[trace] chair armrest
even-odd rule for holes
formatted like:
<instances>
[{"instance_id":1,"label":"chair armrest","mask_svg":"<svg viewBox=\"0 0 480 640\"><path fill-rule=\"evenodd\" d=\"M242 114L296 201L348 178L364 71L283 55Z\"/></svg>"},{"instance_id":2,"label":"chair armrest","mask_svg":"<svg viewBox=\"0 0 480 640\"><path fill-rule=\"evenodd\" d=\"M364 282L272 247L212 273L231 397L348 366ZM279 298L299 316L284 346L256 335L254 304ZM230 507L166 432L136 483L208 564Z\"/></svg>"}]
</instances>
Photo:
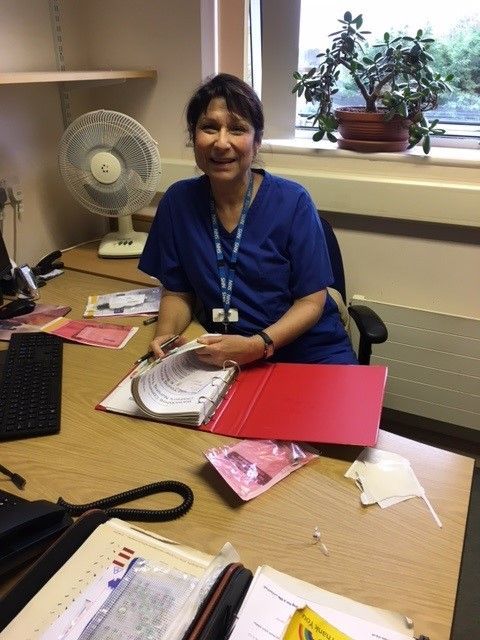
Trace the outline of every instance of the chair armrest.
<instances>
[{"instance_id":1,"label":"chair armrest","mask_svg":"<svg viewBox=\"0 0 480 640\"><path fill-rule=\"evenodd\" d=\"M385 342L388 337L388 332L384 323L378 315L371 309L363 305L349 305L348 312L353 319L358 329L360 336L360 342L358 352L358 359L360 364L369 364L371 353L371 345Z\"/></svg>"},{"instance_id":2,"label":"chair armrest","mask_svg":"<svg viewBox=\"0 0 480 640\"><path fill-rule=\"evenodd\" d=\"M370 308L363 305L350 305L348 308L348 312L355 322L359 331L361 337L363 337L371 343L382 343L386 341L388 337L388 332L384 323L378 315Z\"/></svg>"}]
</instances>

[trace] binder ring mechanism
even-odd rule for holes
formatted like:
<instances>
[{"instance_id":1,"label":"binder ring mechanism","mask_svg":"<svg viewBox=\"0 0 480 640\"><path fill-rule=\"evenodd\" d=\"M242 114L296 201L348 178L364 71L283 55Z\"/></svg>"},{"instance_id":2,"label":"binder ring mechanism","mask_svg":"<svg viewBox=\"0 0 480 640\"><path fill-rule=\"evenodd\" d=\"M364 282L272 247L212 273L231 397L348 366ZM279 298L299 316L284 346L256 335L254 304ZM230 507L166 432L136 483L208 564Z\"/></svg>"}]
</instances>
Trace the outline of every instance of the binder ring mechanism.
<instances>
[{"instance_id":1,"label":"binder ring mechanism","mask_svg":"<svg viewBox=\"0 0 480 640\"><path fill-rule=\"evenodd\" d=\"M240 372L240 365L236 362L232 360L226 360L223 364L223 370L226 371L231 368L229 375L225 378L221 376L215 376L212 378L211 385L219 390L215 393L215 398L205 395L199 397L198 402L201 404L210 403L210 408L206 413L203 422L205 425L210 421L219 405L224 398L228 389L233 381L237 378Z\"/></svg>"},{"instance_id":2,"label":"binder ring mechanism","mask_svg":"<svg viewBox=\"0 0 480 640\"><path fill-rule=\"evenodd\" d=\"M78 516L89 510L96 509L104 510L109 517L117 517L129 520L147 522L163 522L177 519L186 514L193 505L194 496L190 487L183 483L178 481L164 480L139 487L92 502L81 505L75 505L67 502L61 497L57 499L57 504L63 507L67 513L73 516ZM142 497L163 492L177 493L183 500L182 504L169 509L146 509L124 508L111 508L117 505Z\"/></svg>"}]
</instances>

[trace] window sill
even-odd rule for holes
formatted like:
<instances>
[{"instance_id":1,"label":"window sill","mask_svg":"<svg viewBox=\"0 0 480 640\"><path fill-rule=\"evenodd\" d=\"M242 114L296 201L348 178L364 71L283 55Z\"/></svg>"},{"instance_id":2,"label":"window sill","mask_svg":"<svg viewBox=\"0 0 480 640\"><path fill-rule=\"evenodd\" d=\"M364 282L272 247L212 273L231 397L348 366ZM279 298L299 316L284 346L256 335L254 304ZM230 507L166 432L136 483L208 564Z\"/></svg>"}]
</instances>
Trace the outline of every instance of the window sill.
<instances>
[{"instance_id":1,"label":"window sill","mask_svg":"<svg viewBox=\"0 0 480 640\"><path fill-rule=\"evenodd\" d=\"M265 139L261 148L261 160L268 171L299 182L307 188L319 210L416 221L475 227L480 227L480 183L478 177L480 149L469 149L434 146L428 156L418 147L402 153L375 153L363 154L338 149L335 144L325 141L315 143L309 138L290 139Z\"/></svg>"},{"instance_id":2,"label":"window sill","mask_svg":"<svg viewBox=\"0 0 480 640\"><path fill-rule=\"evenodd\" d=\"M298 137L290 139L265 139L262 144L261 153L270 152L282 154L319 155L354 159L359 161L364 160L372 161L408 163L412 164L425 163L443 166L460 166L477 168L480 160L480 146L474 149L448 145L448 139L441 141L447 143L444 147L438 144L432 145L429 155L425 155L422 148L418 146L401 153L394 152L390 153L371 153L365 154L339 149L336 144L325 140L318 142L313 142L310 137Z\"/></svg>"}]
</instances>

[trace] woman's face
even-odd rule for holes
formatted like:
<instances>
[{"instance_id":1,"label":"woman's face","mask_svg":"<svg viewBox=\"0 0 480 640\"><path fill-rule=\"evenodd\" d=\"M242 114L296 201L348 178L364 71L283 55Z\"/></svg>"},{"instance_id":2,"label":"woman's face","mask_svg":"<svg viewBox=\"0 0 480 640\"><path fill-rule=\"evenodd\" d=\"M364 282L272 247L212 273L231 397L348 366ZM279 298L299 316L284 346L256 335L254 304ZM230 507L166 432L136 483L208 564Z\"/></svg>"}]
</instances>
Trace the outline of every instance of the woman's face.
<instances>
[{"instance_id":1,"label":"woman's face","mask_svg":"<svg viewBox=\"0 0 480 640\"><path fill-rule=\"evenodd\" d=\"M195 129L194 148L196 162L198 166L211 180L219 182L243 182L255 156L259 145L255 140L255 130L251 123L243 118L229 111L224 98L214 98L209 104L205 113L200 116Z\"/></svg>"}]
</instances>

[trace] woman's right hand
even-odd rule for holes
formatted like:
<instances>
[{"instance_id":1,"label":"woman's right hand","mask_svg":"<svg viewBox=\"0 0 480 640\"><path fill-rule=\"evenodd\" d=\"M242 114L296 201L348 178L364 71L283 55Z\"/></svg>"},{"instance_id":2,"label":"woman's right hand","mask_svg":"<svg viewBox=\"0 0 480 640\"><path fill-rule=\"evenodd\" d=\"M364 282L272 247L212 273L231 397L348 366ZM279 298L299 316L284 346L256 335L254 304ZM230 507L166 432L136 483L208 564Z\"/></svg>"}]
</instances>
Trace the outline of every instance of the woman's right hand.
<instances>
[{"instance_id":1,"label":"woman's right hand","mask_svg":"<svg viewBox=\"0 0 480 640\"><path fill-rule=\"evenodd\" d=\"M182 336L178 337L174 342L169 344L164 351L160 346L172 338L173 338L175 334L171 333L169 334L163 334L155 337L150 344L150 348L154 353L154 357L156 359L165 357L171 349L183 345L188 341Z\"/></svg>"}]
</instances>

